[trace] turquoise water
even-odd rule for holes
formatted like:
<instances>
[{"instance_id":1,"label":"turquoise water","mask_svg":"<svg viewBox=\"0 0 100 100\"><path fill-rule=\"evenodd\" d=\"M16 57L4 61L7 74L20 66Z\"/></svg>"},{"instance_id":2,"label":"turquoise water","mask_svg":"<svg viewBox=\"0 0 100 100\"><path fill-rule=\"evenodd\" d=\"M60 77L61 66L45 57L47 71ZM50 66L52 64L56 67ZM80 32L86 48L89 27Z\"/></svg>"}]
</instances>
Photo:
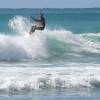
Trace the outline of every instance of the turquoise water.
<instances>
[{"instance_id":1,"label":"turquoise water","mask_svg":"<svg viewBox=\"0 0 100 100\"><path fill-rule=\"evenodd\" d=\"M95 9L97 8L93 9L44 9L42 10L46 19L47 24L47 28L54 29L59 29L59 28L68 30L73 32L74 33L81 33L88 32L86 33L94 32L94 33L96 32L100 32L100 10L99 8ZM10 29L9 28L7 25L8 25L8 21L14 17L14 16L18 16L18 15L26 17L32 15L35 17L38 17L39 15L39 11L42 9L0 9L0 17L1 21L0 26L3 32L4 30L6 31ZM4 29L6 28L6 30Z\"/></svg>"},{"instance_id":2,"label":"turquoise water","mask_svg":"<svg viewBox=\"0 0 100 100\"><path fill-rule=\"evenodd\" d=\"M28 99L41 100L41 97L44 100L58 100L56 99L62 100L69 99L71 100L76 99L85 99L87 100L93 98L96 100L98 100L100 92L100 60L99 62L100 56L100 9L94 8L96 9L90 8L92 9L41 9L44 15L46 20L46 27L44 31L35 31L30 37L29 32L32 25L36 25L38 24L28 17L33 15L36 19L39 15L40 9L0 9L0 67L0 95L3 95L2 100L7 98L10 99L15 100L19 98L19 100L26 100Z\"/></svg>"}]
</instances>

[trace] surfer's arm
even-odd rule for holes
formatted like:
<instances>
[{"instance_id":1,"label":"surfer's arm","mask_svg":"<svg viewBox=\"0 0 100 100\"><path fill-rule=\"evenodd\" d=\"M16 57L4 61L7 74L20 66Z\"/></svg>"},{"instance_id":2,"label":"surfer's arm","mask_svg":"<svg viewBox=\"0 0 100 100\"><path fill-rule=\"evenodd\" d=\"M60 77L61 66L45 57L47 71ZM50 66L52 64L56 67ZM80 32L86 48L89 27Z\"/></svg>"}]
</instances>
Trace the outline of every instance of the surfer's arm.
<instances>
[{"instance_id":1,"label":"surfer's arm","mask_svg":"<svg viewBox=\"0 0 100 100\"><path fill-rule=\"evenodd\" d=\"M30 18L38 22L41 20L36 19L31 16L30 17Z\"/></svg>"}]
</instances>

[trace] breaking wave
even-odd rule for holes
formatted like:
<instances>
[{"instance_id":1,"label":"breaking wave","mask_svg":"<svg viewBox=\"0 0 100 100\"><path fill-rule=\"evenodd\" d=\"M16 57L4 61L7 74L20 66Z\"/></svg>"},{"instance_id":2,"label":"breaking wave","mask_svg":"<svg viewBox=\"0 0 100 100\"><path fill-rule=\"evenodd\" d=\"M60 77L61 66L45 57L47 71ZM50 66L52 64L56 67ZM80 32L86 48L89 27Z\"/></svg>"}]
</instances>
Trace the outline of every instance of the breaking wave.
<instances>
[{"instance_id":1,"label":"breaking wave","mask_svg":"<svg viewBox=\"0 0 100 100\"><path fill-rule=\"evenodd\" d=\"M30 36L28 33L31 25L33 25L32 24L28 18L20 16L16 16L9 21L9 26L14 30L14 34L16 35L4 35L2 32L0 35L0 60L3 61L15 61L30 60L34 61L35 60L48 60L49 58L49 61L58 60L70 61L75 60L74 57L78 58L76 59L79 60L84 61L87 56L88 59L95 59L97 60L100 54L100 33L92 33L74 34L73 32L62 29L60 30L52 30L46 29L43 31L37 31ZM17 34L17 35L15 34L16 32Z\"/></svg>"}]
</instances>

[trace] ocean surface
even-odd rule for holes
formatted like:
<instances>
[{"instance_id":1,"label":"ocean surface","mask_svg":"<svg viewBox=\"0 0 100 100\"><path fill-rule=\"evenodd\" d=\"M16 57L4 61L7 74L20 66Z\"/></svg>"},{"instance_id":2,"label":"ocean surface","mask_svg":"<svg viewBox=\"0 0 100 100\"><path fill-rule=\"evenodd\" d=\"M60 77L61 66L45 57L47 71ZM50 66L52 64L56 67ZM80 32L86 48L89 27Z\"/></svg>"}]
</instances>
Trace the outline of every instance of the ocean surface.
<instances>
[{"instance_id":1,"label":"ocean surface","mask_svg":"<svg viewBox=\"0 0 100 100\"><path fill-rule=\"evenodd\" d=\"M0 100L90 100L100 100L100 8L86 8L84 9L0 9ZM44 31L37 30L31 35L28 34L32 25L35 25L39 24L32 20L29 16L32 16L38 19L40 10L41 10L45 18L46 22L46 27Z\"/></svg>"}]
</instances>

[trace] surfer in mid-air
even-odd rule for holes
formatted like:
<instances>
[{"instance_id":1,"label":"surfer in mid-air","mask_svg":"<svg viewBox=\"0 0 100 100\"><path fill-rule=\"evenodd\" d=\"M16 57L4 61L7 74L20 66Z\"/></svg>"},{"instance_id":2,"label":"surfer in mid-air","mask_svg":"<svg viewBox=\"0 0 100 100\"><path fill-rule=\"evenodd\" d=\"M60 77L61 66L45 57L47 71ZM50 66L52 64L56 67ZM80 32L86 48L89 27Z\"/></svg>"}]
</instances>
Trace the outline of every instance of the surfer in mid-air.
<instances>
[{"instance_id":1,"label":"surfer in mid-air","mask_svg":"<svg viewBox=\"0 0 100 100\"><path fill-rule=\"evenodd\" d=\"M36 19L31 16L30 17L37 22L39 22L39 26L35 25L32 26L30 31L29 34L31 34L36 30L44 30L45 26L45 19L42 13L40 13L40 18L38 19Z\"/></svg>"}]
</instances>

